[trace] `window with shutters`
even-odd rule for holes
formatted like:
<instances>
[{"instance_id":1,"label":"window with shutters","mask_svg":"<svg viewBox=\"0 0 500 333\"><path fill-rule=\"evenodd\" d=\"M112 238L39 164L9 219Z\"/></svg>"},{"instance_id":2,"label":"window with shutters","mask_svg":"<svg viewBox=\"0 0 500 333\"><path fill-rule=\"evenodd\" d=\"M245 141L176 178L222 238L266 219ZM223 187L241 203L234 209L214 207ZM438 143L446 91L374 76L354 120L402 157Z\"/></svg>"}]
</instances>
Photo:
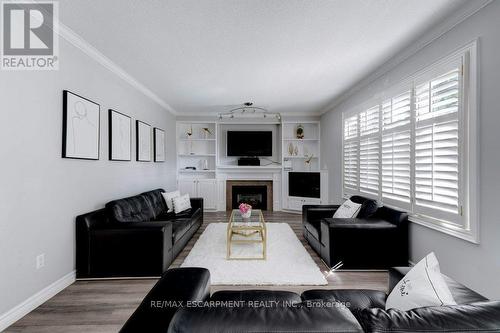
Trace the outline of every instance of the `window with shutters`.
<instances>
[{"instance_id":1,"label":"window with shutters","mask_svg":"<svg viewBox=\"0 0 500 333\"><path fill-rule=\"evenodd\" d=\"M343 182L344 194L359 194L375 198L385 205L407 210L411 215L409 220L477 243L477 198L468 191L477 187L475 171L477 167L475 130L476 126L476 46L475 42L408 79L394 94L384 93L385 98L372 102L373 107L344 115L343 152Z\"/></svg>"}]
</instances>

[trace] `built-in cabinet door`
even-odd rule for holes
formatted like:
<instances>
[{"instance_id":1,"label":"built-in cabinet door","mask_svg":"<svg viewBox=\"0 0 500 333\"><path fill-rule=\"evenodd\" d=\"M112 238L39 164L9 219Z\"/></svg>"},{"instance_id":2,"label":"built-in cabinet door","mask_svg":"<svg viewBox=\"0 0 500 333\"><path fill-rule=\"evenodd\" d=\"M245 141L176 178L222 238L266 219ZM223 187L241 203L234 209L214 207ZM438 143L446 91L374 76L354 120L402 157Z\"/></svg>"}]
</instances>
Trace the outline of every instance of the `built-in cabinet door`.
<instances>
[{"instance_id":1,"label":"built-in cabinet door","mask_svg":"<svg viewBox=\"0 0 500 333\"><path fill-rule=\"evenodd\" d=\"M179 180L178 183L178 187L181 194L189 194L190 198L198 197L197 188L197 180L187 179L183 180Z\"/></svg>"},{"instance_id":2,"label":"built-in cabinet door","mask_svg":"<svg viewBox=\"0 0 500 333\"><path fill-rule=\"evenodd\" d=\"M198 197L202 197L204 200L204 209L214 210L217 209L217 184L216 180L212 179L201 179L197 181Z\"/></svg>"},{"instance_id":3,"label":"built-in cabinet door","mask_svg":"<svg viewBox=\"0 0 500 333\"><path fill-rule=\"evenodd\" d=\"M319 199L310 198L292 197L288 197L288 209L291 210L301 211L303 205L317 205L321 204L321 200Z\"/></svg>"}]
</instances>

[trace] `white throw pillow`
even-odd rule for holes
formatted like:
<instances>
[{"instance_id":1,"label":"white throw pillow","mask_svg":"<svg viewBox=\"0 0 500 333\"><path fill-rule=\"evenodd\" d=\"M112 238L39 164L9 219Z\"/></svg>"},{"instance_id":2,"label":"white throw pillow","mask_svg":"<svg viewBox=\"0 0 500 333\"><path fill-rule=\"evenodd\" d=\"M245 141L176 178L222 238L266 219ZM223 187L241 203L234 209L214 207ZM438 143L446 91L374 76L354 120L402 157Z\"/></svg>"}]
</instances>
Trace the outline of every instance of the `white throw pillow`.
<instances>
[{"instance_id":1,"label":"white throw pillow","mask_svg":"<svg viewBox=\"0 0 500 333\"><path fill-rule=\"evenodd\" d=\"M358 214L360 210L362 205L360 204L355 203L350 200L346 200L335 212L333 216L333 218L355 218Z\"/></svg>"},{"instance_id":2,"label":"white throw pillow","mask_svg":"<svg viewBox=\"0 0 500 333\"><path fill-rule=\"evenodd\" d=\"M176 191L166 193L162 193L163 196L168 208L168 213L173 212L173 198L178 197L180 196L180 192L178 190Z\"/></svg>"},{"instance_id":3,"label":"white throw pillow","mask_svg":"<svg viewBox=\"0 0 500 333\"><path fill-rule=\"evenodd\" d=\"M408 311L412 309L423 307L434 306L457 305L443 277L440 272L438 261L434 253L430 253L409 271L401 281L397 284L388 297L386 303L386 311L391 308L403 311Z\"/></svg>"},{"instance_id":4,"label":"white throw pillow","mask_svg":"<svg viewBox=\"0 0 500 333\"><path fill-rule=\"evenodd\" d=\"M184 195L173 198L173 205L175 214L182 212L191 208L191 206L189 194Z\"/></svg>"}]
</instances>

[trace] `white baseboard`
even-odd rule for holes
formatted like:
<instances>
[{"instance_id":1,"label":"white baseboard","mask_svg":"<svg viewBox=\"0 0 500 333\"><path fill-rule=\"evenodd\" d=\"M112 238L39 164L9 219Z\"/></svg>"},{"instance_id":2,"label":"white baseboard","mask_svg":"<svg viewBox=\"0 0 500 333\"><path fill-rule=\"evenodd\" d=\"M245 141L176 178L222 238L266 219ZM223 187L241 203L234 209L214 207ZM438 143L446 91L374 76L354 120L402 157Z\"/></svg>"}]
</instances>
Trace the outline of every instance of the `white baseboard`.
<instances>
[{"instance_id":1,"label":"white baseboard","mask_svg":"<svg viewBox=\"0 0 500 333\"><path fill-rule=\"evenodd\" d=\"M33 310L76 281L76 271L72 271L58 280L54 282L8 311L0 315L0 332L1 332Z\"/></svg>"}]
</instances>

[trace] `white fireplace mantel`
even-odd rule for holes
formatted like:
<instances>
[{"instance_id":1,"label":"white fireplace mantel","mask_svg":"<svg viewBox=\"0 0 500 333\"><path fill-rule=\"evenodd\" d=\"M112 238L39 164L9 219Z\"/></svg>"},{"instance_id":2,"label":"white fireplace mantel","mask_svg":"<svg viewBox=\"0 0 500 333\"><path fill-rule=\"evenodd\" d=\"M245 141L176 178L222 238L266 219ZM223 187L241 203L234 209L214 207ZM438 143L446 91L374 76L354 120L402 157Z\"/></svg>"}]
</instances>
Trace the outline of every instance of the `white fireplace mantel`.
<instances>
[{"instance_id":1,"label":"white fireplace mantel","mask_svg":"<svg viewBox=\"0 0 500 333\"><path fill-rule=\"evenodd\" d=\"M282 169L280 165L260 166L233 166L228 165L226 166L218 166L217 169L218 197L218 202L217 209L223 212L226 208L226 180L271 180L273 183L273 211L280 211L282 206L282 180Z\"/></svg>"}]
</instances>

